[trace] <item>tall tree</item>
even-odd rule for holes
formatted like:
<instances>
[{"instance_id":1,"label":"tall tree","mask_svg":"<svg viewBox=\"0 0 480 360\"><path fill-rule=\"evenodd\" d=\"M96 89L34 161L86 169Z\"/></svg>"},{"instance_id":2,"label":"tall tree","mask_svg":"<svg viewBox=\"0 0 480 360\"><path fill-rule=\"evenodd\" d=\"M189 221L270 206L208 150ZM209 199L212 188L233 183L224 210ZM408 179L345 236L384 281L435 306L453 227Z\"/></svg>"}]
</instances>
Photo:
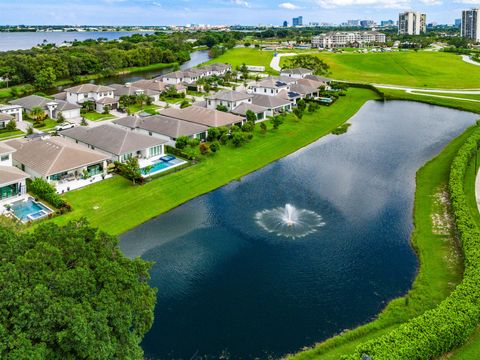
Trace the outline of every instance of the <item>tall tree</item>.
<instances>
[{"instance_id":1,"label":"tall tree","mask_svg":"<svg viewBox=\"0 0 480 360\"><path fill-rule=\"evenodd\" d=\"M319 58L313 55L306 54L304 55L299 55L292 57L287 60L285 68L287 69L298 68L305 68L313 70L314 74L319 75L324 75L329 73L329 65Z\"/></svg>"},{"instance_id":2,"label":"tall tree","mask_svg":"<svg viewBox=\"0 0 480 360\"><path fill-rule=\"evenodd\" d=\"M2 254L0 265L0 335L0 359L143 359L143 352L139 344L152 325L156 291L148 286L150 264L140 259L131 260L124 257L118 247L118 239L91 227L83 219L61 227L50 223L41 225L30 233L18 233L4 227L0 228L0 250Z\"/></svg>"}]
</instances>

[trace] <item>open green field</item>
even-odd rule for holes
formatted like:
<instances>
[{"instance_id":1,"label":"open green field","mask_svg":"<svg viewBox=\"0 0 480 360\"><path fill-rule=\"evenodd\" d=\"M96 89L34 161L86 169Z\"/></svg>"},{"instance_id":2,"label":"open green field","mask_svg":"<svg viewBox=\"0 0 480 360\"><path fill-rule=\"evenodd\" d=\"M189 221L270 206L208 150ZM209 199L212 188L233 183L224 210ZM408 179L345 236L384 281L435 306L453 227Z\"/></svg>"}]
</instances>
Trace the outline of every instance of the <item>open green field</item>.
<instances>
[{"instance_id":1,"label":"open green field","mask_svg":"<svg viewBox=\"0 0 480 360\"><path fill-rule=\"evenodd\" d=\"M434 307L444 299L462 279L463 261L453 230L447 231L441 226L435 226L432 220L432 213L439 219L443 219L442 225L446 225L448 220L448 208L444 202L450 170L450 165L458 150L473 130L473 127L453 141L435 158L426 164L417 172L414 213L414 221L415 227L412 237L412 243L417 253L420 264L420 269L412 288L406 296L392 301L376 320L358 328L323 342L313 349L292 356L288 359L325 359L329 360L338 359L342 355L351 353L360 344L368 340L385 334L407 320L420 314Z\"/></svg>"},{"instance_id":2,"label":"open green field","mask_svg":"<svg viewBox=\"0 0 480 360\"><path fill-rule=\"evenodd\" d=\"M212 59L204 64L219 63L226 63L231 64L233 68L240 66L244 63L247 65L265 66L266 72L273 74L277 74L279 73L270 68L270 63L273 57L274 53L273 51L263 51L253 48L235 48L228 51L217 58Z\"/></svg>"},{"instance_id":3,"label":"open green field","mask_svg":"<svg viewBox=\"0 0 480 360\"><path fill-rule=\"evenodd\" d=\"M474 66L463 61L458 55L440 52L417 52L409 51L407 52L375 53L362 54L358 53L320 53L316 55L327 63L330 67L331 72L330 76L335 79L380 84L390 84L420 88L424 87L431 88L459 89L466 88L480 88L480 66ZM287 58L282 58L281 65L285 62Z\"/></svg>"},{"instance_id":4,"label":"open green field","mask_svg":"<svg viewBox=\"0 0 480 360\"><path fill-rule=\"evenodd\" d=\"M74 207L72 212L53 219L56 223L64 223L72 219L84 216L94 225L112 234L120 234L193 198L222 186L289 154L327 134L354 115L367 100L375 99L376 95L369 90L357 89L350 89L347 96L340 99L330 107L322 107L313 114L306 113L300 122L296 122L290 116L278 130L273 130L270 123L266 134L261 134L258 125L253 139L241 148L223 146L216 154L207 157L197 164L181 171L154 180L144 186L132 186L130 182L118 176L66 194L65 199Z\"/></svg>"}]
</instances>

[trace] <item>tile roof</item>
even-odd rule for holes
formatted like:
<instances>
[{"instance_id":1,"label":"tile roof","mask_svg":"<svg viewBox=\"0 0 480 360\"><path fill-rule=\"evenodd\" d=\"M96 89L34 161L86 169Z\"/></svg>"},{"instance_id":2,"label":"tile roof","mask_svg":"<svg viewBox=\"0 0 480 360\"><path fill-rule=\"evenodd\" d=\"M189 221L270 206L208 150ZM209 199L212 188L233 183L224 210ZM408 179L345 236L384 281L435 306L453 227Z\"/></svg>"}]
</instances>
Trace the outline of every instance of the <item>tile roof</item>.
<instances>
[{"instance_id":1,"label":"tile roof","mask_svg":"<svg viewBox=\"0 0 480 360\"><path fill-rule=\"evenodd\" d=\"M271 109L272 109L291 104L291 102L287 99L282 98L277 96L272 96L257 94L256 93L252 101L253 104L259 106L265 107Z\"/></svg>"},{"instance_id":2,"label":"tile roof","mask_svg":"<svg viewBox=\"0 0 480 360\"><path fill-rule=\"evenodd\" d=\"M118 156L124 154L132 153L165 143L166 141L156 138L136 133L113 124L106 124L91 128L81 127L76 127L62 131L61 135L87 144L99 149Z\"/></svg>"},{"instance_id":3,"label":"tile roof","mask_svg":"<svg viewBox=\"0 0 480 360\"><path fill-rule=\"evenodd\" d=\"M239 105L230 112L241 116L246 116L247 111L250 110L254 112L256 114L264 112L268 110L268 108L254 104L242 103Z\"/></svg>"},{"instance_id":4,"label":"tile roof","mask_svg":"<svg viewBox=\"0 0 480 360\"><path fill-rule=\"evenodd\" d=\"M115 89L111 87L102 85L90 84L82 84L80 85L65 89L64 91L72 93L78 93L76 94L95 92L95 93L100 92L105 92L114 91Z\"/></svg>"},{"instance_id":5,"label":"tile roof","mask_svg":"<svg viewBox=\"0 0 480 360\"><path fill-rule=\"evenodd\" d=\"M225 112L196 106L192 106L182 109L168 108L161 111L160 115L168 116L182 120L192 122L211 127L227 126L242 122L244 120L242 117Z\"/></svg>"},{"instance_id":6,"label":"tile roof","mask_svg":"<svg viewBox=\"0 0 480 360\"><path fill-rule=\"evenodd\" d=\"M16 151L15 148L14 148L10 146L4 142L0 142L0 155L2 155L12 153Z\"/></svg>"},{"instance_id":7,"label":"tile roof","mask_svg":"<svg viewBox=\"0 0 480 360\"><path fill-rule=\"evenodd\" d=\"M40 96L36 95L31 95L25 97L10 101L9 103L15 105L20 105L25 109L29 111L36 107L40 107L46 110L49 103L53 103L57 104L57 111L64 111L76 109L80 109L82 107L76 104L72 104L62 100L54 99L54 100Z\"/></svg>"},{"instance_id":8,"label":"tile roof","mask_svg":"<svg viewBox=\"0 0 480 360\"><path fill-rule=\"evenodd\" d=\"M208 127L203 125L166 116L158 115L154 115L149 117L139 118L132 116L125 117L114 121L114 123L120 125L131 128L137 128L168 136L175 139L183 135L189 136L208 131Z\"/></svg>"},{"instance_id":9,"label":"tile roof","mask_svg":"<svg viewBox=\"0 0 480 360\"><path fill-rule=\"evenodd\" d=\"M42 176L48 176L101 162L109 157L97 151L91 150L66 139L57 137L46 139L36 138L31 140L21 139L7 140L7 144L18 150L13 155L13 159L31 169Z\"/></svg>"},{"instance_id":10,"label":"tile roof","mask_svg":"<svg viewBox=\"0 0 480 360\"><path fill-rule=\"evenodd\" d=\"M296 75L301 75L312 74L313 72L312 70L304 68L295 68L291 69L282 69L281 72L282 73Z\"/></svg>"},{"instance_id":11,"label":"tile roof","mask_svg":"<svg viewBox=\"0 0 480 360\"><path fill-rule=\"evenodd\" d=\"M253 98L253 95L242 92L232 91L226 90L222 90L213 95L206 97L206 99L226 101L238 101Z\"/></svg>"},{"instance_id":12,"label":"tile roof","mask_svg":"<svg viewBox=\"0 0 480 360\"><path fill-rule=\"evenodd\" d=\"M0 166L0 186L4 184L7 184L19 181L30 177L30 175L29 175L17 168L12 166Z\"/></svg>"}]
</instances>

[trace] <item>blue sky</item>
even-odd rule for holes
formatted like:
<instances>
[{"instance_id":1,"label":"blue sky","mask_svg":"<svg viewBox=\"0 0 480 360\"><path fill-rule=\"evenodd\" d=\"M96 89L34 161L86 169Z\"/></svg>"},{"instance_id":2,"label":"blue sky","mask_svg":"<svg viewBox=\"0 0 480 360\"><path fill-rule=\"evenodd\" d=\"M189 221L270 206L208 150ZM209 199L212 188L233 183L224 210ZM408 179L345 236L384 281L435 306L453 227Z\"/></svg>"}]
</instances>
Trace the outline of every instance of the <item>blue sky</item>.
<instances>
[{"instance_id":1,"label":"blue sky","mask_svg":"<svg viewBox=\"0 0 480 360\"><path fill-rule=\"evenodd\" d=\"M304 15L304 23L313 22L325 22L338 23L351 19L371 19L376 20L397 19L399 11L410 9L427 12L427 22L453 23L454 19L460 17L461 10L480 6L480 0L307 0L136 0L72 0L68 1L48 0L0 0L0 24L67 24L78 25L82 24L129 25L169 25L193 23L226 24L280 24L285 20L291 21L292 16Z\"/></svg>"}]
</instances>

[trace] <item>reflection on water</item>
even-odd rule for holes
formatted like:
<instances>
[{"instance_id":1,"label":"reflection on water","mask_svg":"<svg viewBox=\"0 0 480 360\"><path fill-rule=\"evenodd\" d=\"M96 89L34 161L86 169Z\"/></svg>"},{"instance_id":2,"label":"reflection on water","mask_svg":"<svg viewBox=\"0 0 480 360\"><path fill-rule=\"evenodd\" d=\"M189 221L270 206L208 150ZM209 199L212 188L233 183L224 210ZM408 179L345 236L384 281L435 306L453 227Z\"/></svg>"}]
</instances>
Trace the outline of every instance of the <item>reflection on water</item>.
<instances>
[{"instance_id":1,"label":"reflection on water","mask_svg":"<svg viewBox=\"0 0 480 360\"><path fill-rule=\"evenodd\" d=\"M368 321L384 307L387 301L408 291L416 272L417 260L408 240L411 231L415 173L418 168L442 149L448 142L476 120L477 115L411 102L368 102L351 121L352 125L343 136L328 136L289 156L222 188L193 200L123 235L120 248L129 256L139 256L156 262L152 269L151 285L159 287L154 325L142 343L147 357L153 359L189 359L194 354L214 359L226 353L233 359L278 357ZM298 209L305 209L319 215L324 226L293 241L281 241L276 232L269 232L258 225L255 215L265 209L276 209L276 216L285 218L285 223L298 222ZM284 204L293 204L297 210L286 208Z\"/></svg>"}]
</instances>

